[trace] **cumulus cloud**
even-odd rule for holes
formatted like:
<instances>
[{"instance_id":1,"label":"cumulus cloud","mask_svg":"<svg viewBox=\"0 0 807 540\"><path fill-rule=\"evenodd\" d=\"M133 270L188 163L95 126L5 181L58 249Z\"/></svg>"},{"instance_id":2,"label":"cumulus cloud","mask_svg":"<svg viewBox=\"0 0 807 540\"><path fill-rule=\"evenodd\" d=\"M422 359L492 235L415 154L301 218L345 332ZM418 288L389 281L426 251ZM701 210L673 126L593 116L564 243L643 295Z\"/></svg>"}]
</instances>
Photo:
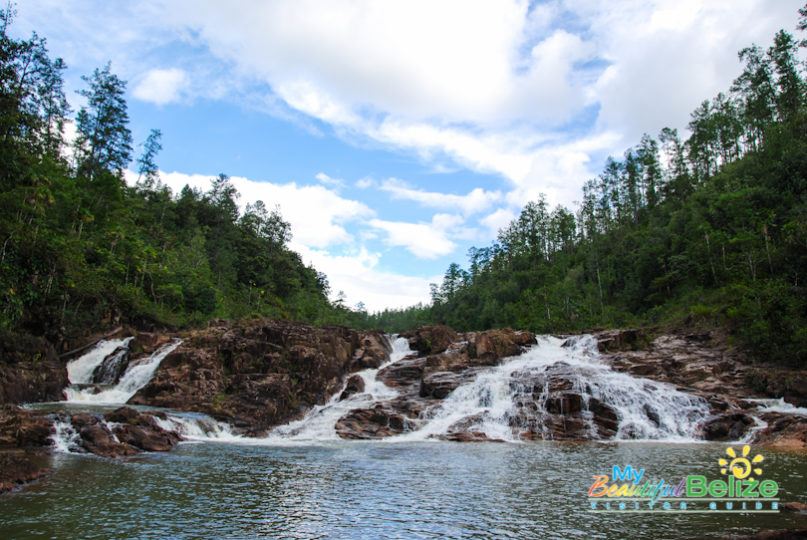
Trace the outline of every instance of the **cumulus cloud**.
<instances>
[{"instance_id":1,"label":"cumulus cloud","mask_svg":"<svg viewBox=\"0 0 807 540\"><path fill-rule=\"evenodd\" d=\"M337 178L333 178L328 175L324 173L321 172L315 175L315 177L319 182L325 185L336 187L344 187L344 180Z\"/></svg>"},{"instance_id":2,"label":"cumulus cloud","mask_svg":"<svg viewBox=\"0 0 807 540\"><path fill-rule=\"evenodd\" d=\"M429 282L439 282L441 277L424 278L404 275L379 269L378 266L381 255L377 253L372 253L362 248L358 253L351 255L335 255L324 250L299 247L298 251L306 264L311 264L320 271L325 272L328 276L334 298L339 291L344 291L349 306L354 306L359 302L364 303L368 312L380 311L386 308L398 308L411 306L421 302L425 304L430 301Z\"/></svg>"},{"instance_id":3,"label":"cumulus cloud","mask_svg":"<svg viewBox=\"0 0 807 540\"><path fill-rule=\"evenodd\" d=\"M342 197L323 186L302 186L295 183L279 184L255 181L241 177L231 177L230 180L241 196L238 202L242 208L248 203L261 200L270 208L277 204L280 208L283 218L291 224L293 237L292 244L296 247L303 246L321 248L352 242L356 239L345 228L345 224L373 216L374 212L363 203ZM177 172L166 173L160 171L160 179L176 193L186 185L206 192L210 188L211 176L195 174L191 175Z\"/></svg>"},{"instance_id":4,"label":"cumulus cloud","mask_svg":"<svg viewBox=\"0 0 807 540\"><path fill-rule=\"evenodd\" d=\"M152 102L159 105L164 105L168 103L179 101L183 92L188 86L188 76L186 72L180 69L174 68L169 69L154 69L150 70L133 90L133 95L139 100Z\"/></svg>"},{"instance_id":5,"label":"cumulus cloud","mask_svg":"<svg viewBox=\"0 0 807 540\"><path fill-rule=\"evenodd\" d=\"M425 278L405 275L379 269L381 254L369 251L364 247L349 247L346 254L334 254L334 249L341 245L358 245L342 226L348 222L361 222L374 213L362 203L343 198L321 186L299 186L295 184L276 184L255 181L241 177L230 177L240 196L238 203L242 210L249 203L262 199L270 208L274 204L279 205L282 215L292 226L293 239L289 246L300 254L305 264L313 265L317 270L327 274L334 298L339 290L345 293L350 307L362 301L370 312L392 307L405 307L429 300L429 283L441 277ZM177 193L186 185L201 191L209 190L212 177L206 175L160 172L160 180ZM462 220L456 216L438 215L435 219L436 227L445 229L458 225ZM373 229L361 231L359 245L375 236ZM126 171L126 182L133 186L137 179L137 173Z\"/></svg>"},{"instance_id":6,"label":"cumulus cloud","mask_svg":"<svg viewBox=\"0 0 807 540\"><path fill-rule=\"evenodd\" d=\"M461 224L463 220L457 216L445 214L436 214L433 218L431 223L419 223L397 222L375 219L369 220L369 225L387 233L386 242L389 246L403 247L418 258L427 259L433 259L450 253L458 246L450 238L450 229L456 227Z\"/></svg>"},{"instance_id":7,"label":"cumulus cloud","mask_svg":"<svg viewBox=\"0 0 807 540\"><path fill-rule=\"evenodd\" d=\"M599 171L606 153L620 153L645 131L655 134L663 126L683 128L699 101L727 88L739 70L735 52L754 41L766 45L779 27L792 27L801 0L657 0L645 1L550 0L538 3L521 0L412 0L404 3L357 0L222 3L214 0L151 1L115 12L100 1L93 5L49 0L30 0L22 11L56 12L72 25L115 30L88 33L83 47L112 57L136 82L135 95L156 103L169 103L187 94L223 99L250 97L249 103L274 103L269 109L286 118L298 114L329 125L351 141L356 137L413 152L439 169L447 160L477 172L499 174L520 190L542 188L568 203L585 179ZM151 59L147 54L138 62L129 51L166 49L177 44L194 48L192 89L183 70L144 68ZM601 142L570 155L563 155L577 141ZM92 20L95 15L106 18L103 25ZM265 100L254 98L262 90Z\"/></svg>"},{"instance_id":8,"label":"cumulus cloud","mask_svg":"<svg viewBox=\"0 0 807 540\"><path fill-rule=\"evenodd\" d=\"M506 208L501 208L483 218L479 222L487 228L491 237L494 238L498 235L498 231L510 224L510 222L517 216L514 212Z\"/></svg>"},{"instance_id":9,"label":"cumulus cloud","mask_svg":"<svg viewBox=\"0 0 807 540\"><path fill-rule=\"evenodd\" d=\"M473 214L484 210L502 199L502 194L498 191L487 191L480 188L475 188L466 195L461 195L432 192L413 188L406 183L398 179L390 178L381 183L380 189L390 193L393 198L415 201L426 207L438 208L459 211L466 215Z\"/></svg>"}]
</instances>

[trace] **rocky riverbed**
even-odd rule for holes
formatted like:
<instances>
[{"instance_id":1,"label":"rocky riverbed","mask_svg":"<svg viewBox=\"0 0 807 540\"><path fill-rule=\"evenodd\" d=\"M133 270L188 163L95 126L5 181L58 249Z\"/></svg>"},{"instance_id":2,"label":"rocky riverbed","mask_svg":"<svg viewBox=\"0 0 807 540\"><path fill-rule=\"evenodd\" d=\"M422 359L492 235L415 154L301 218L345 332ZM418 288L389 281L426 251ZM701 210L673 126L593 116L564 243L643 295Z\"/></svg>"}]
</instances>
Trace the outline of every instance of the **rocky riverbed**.
<instances>
[{"instance_id":1,"label":"rocky riverbed","mask_svg":"<svg viewBox=\"0 0 807 540\"><path fill-rule=\"evenodd\" d=\"M40 456L50 450L56 430L69 430L76 450L114 457L171 449L183 437L165 422L165 412L148 412L147 407L203 413L228 424L238 436L264 437L275 427L303 418L311 408L365 393L365 380L355 373L384 366L373 376L394 391L390 397L348 409L335 421L334 432L344 439L376 439L417 432L445 410L455 391L504 366L512 364L539 341L533 333L508 329L458 333L445 326L428 326L400 335L408 340L412 353L390 364L391 344L381 332L265 320L239 322L211 321L208 328L179 334L120 331L133 337L96 367L81 392L91 392L119 382L125 370L141 364L172 341L176 343L156 367L152 378L127 401L140 410L124 407L100 413L36 412L16 407L20 403L59 400L68 382L65 364L45 342L39 349L29 342L17 352L11 343L1 344L5 362L0 365L0 471L0 492L43 475ZM581 339L594 340L593 350L581 349L579 354L595 356L596 369L561 359L536 368L508 370L505 377L510 408L498 417L509 439L602 440L650 437L696 426L696 438L802 448L807 446L807 383L804 372L756 363L726 343L719 332L665 333L650 329L596 331L591 338L556 336L560 349L581 347ZM430 436L455 441L490 441L502 438L480 427L487 421L482 412L457 416ZM603 373L629 374L636 391L650 396L635 407L610 399ZM690 417L682 428L666 419L665 403L673 404Z\"/></svg>"}]
</instances>

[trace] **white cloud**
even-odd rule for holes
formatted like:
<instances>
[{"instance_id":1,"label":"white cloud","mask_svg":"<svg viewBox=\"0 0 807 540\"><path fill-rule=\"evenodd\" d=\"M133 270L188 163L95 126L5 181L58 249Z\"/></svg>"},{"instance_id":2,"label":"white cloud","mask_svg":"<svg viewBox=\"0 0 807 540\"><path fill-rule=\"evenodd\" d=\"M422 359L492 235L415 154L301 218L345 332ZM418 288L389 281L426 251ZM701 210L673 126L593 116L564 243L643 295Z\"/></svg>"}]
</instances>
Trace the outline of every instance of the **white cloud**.
<instances>
[{"instance_id":1,"label":"white cloud","mask_svg":"<svg viewBox=\"0 0 807 540\"><path fill-rule=\"evenodd\" d=\"M149 101L168 103L186 95L271 103L262 109L289 119L304 114L314 123L324 122L350 140L357 137L413 152L440 169L447 159L475 171L500 175L522 190L544 190L566 203L578 197L581 183L599 171L604 153L620 153L645 131L655 134L663 126L685 128L689 113L703 100L728 87L740 69L735 52L754 41L766 47L778 27L793 28L802 0L652 0L648 1L550 0L538 3L521 0L412 0L404 3L355 0L224 3L214 0L141 1L136 8L108 8L103 1L89 4L67 1L29 0L20 9L24 18L34 12L57 13L60 24L44 27L59 39L66 24L83 30L82 50L112 58L128 77L140 81L135 92ZM175 50L189 44L195 56L184 59L193 71L184 82L181 70L152 69L153 56L132 51ZM602 143L563 155L579 140ZM68 64L79 53L71 49Z\"/></svg>"},{"instance_id":2,"label":"white cloud","mask_svg":"<svg viewBox=\"0 0 807 540\"><path fill-rule=\"evenodd\" d=\"M373 186L375 183L372 179L368 178L364 178L357 180L354 185L358 188L361 189L365 189Z\"/></svg>"},{"instance_id":3,"label":"white cloud","mask_svg":"<svg viewBox=\"0 0 807 540\"><path fill-rule=\"evenodd\" d=\"M380 189L388 192L396 199L412 200L427 207L456 210L468 215L483 211L502 199L502 194L498 191L487 191L480 188L475 188L466 195L460 195L431 192L413 188L399 179L391 178L382 182Z\"/></svg>"},{"instance_id":4,"label":"white cloud","mask_svg":"<svg viewBox=\"0 0 807 540\"><path fill-rule=\"evenodd\" d=\"M455 228L463 222L462 218L446 214L436 214L433 218L431 223L418 223L396 222L374 219L368 222L370 226L387 232L386 243L392 246L403 247L418 258L427 259L433 259L451 253L458 245L449 239L450 234L449 229Z\"/></svg>"},{"instance_id":5,"label":"white cloud","mask_svg":"<svg viewBox=\"0 0 807 540\"><path fill-rule=\"evenodd\" d=\"M173 68L169 69L151 69L133 90L133 95L140 100L154 103L158 105L163 105L180 100L184 91L187 89L189 81L187 73L181 69Z\"/></svg>"},{"instance_id":6,"label":"white cloud","mask_svg":"<svg viewBox=\"0 0 807 540\"><path fill-rule=\"evenodd\" d=\"M377 268L380 257L378 253L371 253L364 249L352 256L332 254L324 250L299 247L298 251L306 264L312 264L318 270L327 274L334 298L340 290L346 294L347 304L352 307L359 302L363 302L369 312L380 311L386 308L398 308L411 306L421 302L425 304L430 301L429 282L439 282L440 276L429 278L414 277L381 270Z\"/></svg>"},{"instance_id":7,"label":"white cloud","mask_svg":"<svg viewBox=\"0 0 807 540\"><path fill-rule=\"evenodd\" d=\"M336 187L344 187L344 180L337 178L333 178L324 173L321 172L315 175L315 177L318 181L325 185Z\"/></svg>"},{"instance_id":8,"label":"white cloud","mask_svg":"<svg viewBox=\"0 0 807 540\"><path fill-rule=\"evenodd\" d=\"M498 235L498 231L508 225L517 215L509 209L505 208L501 208L479 220L481 224L488 228L491 237L494 238Z\"/></svg>"},{"instance_id":9,"label":"white cloud","mask_svg":"<svg viewBox=\"0 0 807 540\"><path fill-rule=\"evenodd\" d=\"M295 183L281 184L254 181L243 177L231 177L230 180L241 196L238 202L243 207L246 203L261 200L271 209L275 204L279 206L283 218L291 224L293 237L292 247L306 246L320 248L352 242L355 238L343 228L346 223L360 220L373 216L374 212L361 202L343 198L334 192L322 186L299 186ZM175 192L179 192L186 184L203 191L210 189L211 176L173 172L169 173L161 172L159 178Z\"/></svg>"}]
</instances>

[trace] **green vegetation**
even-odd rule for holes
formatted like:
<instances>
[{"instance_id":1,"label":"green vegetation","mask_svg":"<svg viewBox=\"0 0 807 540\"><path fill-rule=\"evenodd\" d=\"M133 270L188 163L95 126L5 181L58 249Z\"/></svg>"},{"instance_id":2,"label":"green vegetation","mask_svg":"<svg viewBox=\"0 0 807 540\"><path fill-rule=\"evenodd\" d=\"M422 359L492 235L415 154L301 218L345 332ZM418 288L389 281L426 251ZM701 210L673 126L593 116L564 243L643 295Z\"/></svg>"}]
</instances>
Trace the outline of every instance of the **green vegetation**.
<instances>
[{"instance_id":1,"label":"green vegetation","mask_svg":"<svg viewBox=\"0 0 807 540\"><path fill-rule=\"evenodd\" d=\"M545 333L589 329L593 327L664 323L689 326L725 325L737 341L752 349L757 359L804 365L807 360L807 103L803 66L798 59L799 42L781 30L767 52L753 45L738 54L745 67L729 91L703 103L691 114L690 137L682 142L675 130L664 128L656 139L646 135L621 158L609 158L601 174L584 185L581 204L574 212L562 207L550 209L543 197L526 205L519 216L501 231L494 245L469 251L469 269L451 264L439 286L433 285L431 306L379 313L369 320L391 330L401 330L416 321L447 324L459 331L509 326ZM801 11L800 29L807 30L807 7Z\"/></svg>"},{"instance_id":2,"label":"green vegetation","mask_svg":"<svg viewBox=\"0 0 807 540\"><path fill-rule=\"evenodd\" d=\"M122 175L132 159L133 145L124 95L125 85L107 65L84 79L87 87L80 92L87 102L76 115L77 138L69 146L63 135L70 112L61 81L65 63L49 58L44 39L15 40L7 33L14 13L0 10L0 208L0 331L4 335L41 335L56 343L87 328L99 330L120 323L179 326L200 324L212 317L234 318L260 316L324 323L342 320L348 311L329 304L327 278L302 262L299 255L286 248L292 232L277 210L270 210L260 200L239 214L236 191L225 174L213 179L209 191L203 193L186 187L176 196L158 181L155 159L161 148L159 130L152 131L136 161L140 177L135 187L127 186Z\"/></svg>"},{"instance_id":3,"label":"green vegetation","mask_svg":"<svg viewBox=\"0 0 807 540\"><path fill-rule=\"evenodd\" d=\"M259 201L238 212L238 194L225 174L213 179L207 193L186 187L177 195L158 182L156 158L161 148L161 131L153 129L136 161L139 178L136 186L127 186L122 176L132 160L133 146L122 82L107 65L84 79L86 104L76 115L77 139L68 145L62 133L71 113L62 86L63 61L49 58L44 39L14 40L7 32L13 13L0 10L0 235L0 334L44 337L56 343L88 328L98 330L119 324L193 326L213 317L236 318L259 316L401 331L430 323L445 323L460 331L509 326L543 332L583 330L595 327L662 323L695 326L724 326L759 359L801 364L807 360L807 91L797 50L807 44L780 30L767 52L753 45L739 53L744 69L729 91L704 102L692 113L689 139L681 140L675 130L664 128L656 139L646 135L620 158L610 158L599 176L585 184L578 209L549 208L544 198L529 203L490 247L470 249L468 270L452 263L439 286L433 284L431 305L371 314L346 308L342 299L329 303L327 279L286 247L292 233L280 214ZM807 7L799 26L807 30Z\"/></svg>"}]
</instances>

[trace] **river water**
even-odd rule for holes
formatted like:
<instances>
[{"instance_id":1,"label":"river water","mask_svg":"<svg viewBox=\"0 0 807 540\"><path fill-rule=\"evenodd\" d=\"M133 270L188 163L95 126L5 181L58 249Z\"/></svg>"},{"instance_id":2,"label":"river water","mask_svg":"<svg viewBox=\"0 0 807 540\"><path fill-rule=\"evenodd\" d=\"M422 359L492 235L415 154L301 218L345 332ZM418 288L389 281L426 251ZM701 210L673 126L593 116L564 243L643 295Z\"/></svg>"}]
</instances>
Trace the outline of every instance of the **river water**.
<instances>
[{"instance_id":1,"label":"river water","mask_svg":"<svg viewBox=\"0 0 807 540\"><path fill-rule=\"evenodd\" d=\"M698 538L747 533L769 528L807 528L807 517L792 514L646 513L591 514L587 496L594 474L610 474L613 465L644 468L646 477L671 481L691 473L719 478L718 458L724 455L725 445L650 443L479 443L419 442L398 443L341 441L318 444L254 445L211 442L183 443L173 452L116 460L68 454L49 457L54 474L16 494L0 498L0 534L6 538L241 538L264 537L305 538ZM807 461L801 453L765 452L765 476L780 483L780 500L807 502Z\"/></svg>"},{"instance_id":2,"label":"river water","mask_svg":"<svg viewBox=\"0 0 807 540\"><path fill-rule=\"evenodd\" d=\"M676 484L689 474L725 480L720 463L729 447L739 456L745 443L721 444L696 442L697 426L706 414L702 398L689 397L670 386L613 372L599 361L595 346L584 338L571 344L545 336L535 348L481 374L473 381L456 389L417 431L380 441L345 441L334 432L335 422L351 408L370 407L399 393L376 379L377 370L364 370L365 391L341 402L336 398L312 410L304 419L278 428L261 440L235 436L228 426L198 414L170 412L163 426L180 432L188 439L170 452L113 460L77 453L76 434L67 421L56 422L55 455L43 458L53 474L12 495L0 496L0 538L516 538L716 538L777 528L807 528L807 514L692 512L680 512L677 499L667 511L660 504L650 514L646 503L609 513L592 513L588 493L597 475L613 476L614 467L644 472L640 482ZM561 365L577 390L587 398L604 400L619 412L620 428L613 442L520 442L508 426L507 417L521 391L513 376L555 369ZM67 366L72 384L65 392L66 402L37 407L97 413L117 407L149 380L163 357L180 343L171 343L144 360L131 363L117 379L96 388L90 383L98 378L99 366L114 368L126 341L105 342ZM807 502L807 456L802 452L775 451L753 447L748 452L765 455L757 478L777 481L779 502ZM476 429L510 442L455 443L434 439L456 420L471 416L479 419ZM410 353L406 340L394 340L390 365ZM759 407L803 413L783 403L761 400ZM656 410L653 422L643 411Z\"/></svg>"}]
</instances>

